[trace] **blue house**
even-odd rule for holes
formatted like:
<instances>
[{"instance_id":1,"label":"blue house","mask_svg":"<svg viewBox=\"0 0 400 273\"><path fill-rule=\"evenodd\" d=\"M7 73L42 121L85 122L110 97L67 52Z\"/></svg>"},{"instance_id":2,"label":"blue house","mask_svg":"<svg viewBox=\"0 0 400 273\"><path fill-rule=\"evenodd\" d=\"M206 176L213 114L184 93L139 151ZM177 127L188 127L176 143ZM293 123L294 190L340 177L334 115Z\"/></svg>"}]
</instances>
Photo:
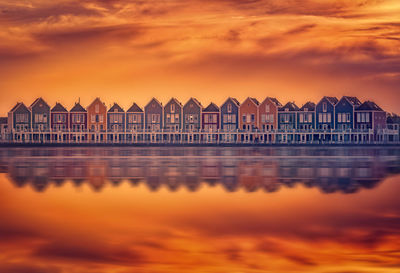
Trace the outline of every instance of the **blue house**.
<instances>
[{"instance_id":1,"label":"blue house","mask_svg":"<svg viewBox=\"0 0 400 273\"><path fill-rule=\"evenodd\" d=\"M26 107L24 103L20 102L19 102L12 108L8 114L8 127L11 130L18 132L24 131L26 132L31 130L31 114L30 110Z\"/></svg>"},{"instance_id":2,"label":"blue house","mask_svg":"<svg viewBox=\"0 0 400 273\"><path fill-rule=\"evenodd\" d=\"M356 107L360 106L361 102L356 97L344 96L343 96L335 106L335 129L340 130L354 129L355 122L354 121L354 115Z\"/></svg>"},{"instance_id":3,"label":"blue house","mask_svg":"<svg viewBox=\"0 0 400 273\"><path fill-rule=\"evenodd\" d=\"M297 114L297 129L302 130L310 130L315 128L315 110L316 106L315 103L311 102L307 102L300 108Z\"/></svg>"},{"instance_id":4,"label":"blue house","mask_svg":"<svg viewBox=\"0 0 400 273\"><path fill-rule=\"evenodd\" d=\"M30 108L32 115L32 129L35 131L49 131L50 127L50 107L42 98L38 98L31 104Z\"/></svg>"},{"instance_id":5,"label":"blue house","mask_svg":"<svg viewBox=\"0 0 400 273\"><path fill-rule=\"evenodd\" d=\"M338 100L336 97L332 97L324 96L316 106L316 129L321 130L330 130L335 128L335 105L337 104Z\"/></svg>"},{"instance_id":6,"label":"blue house","mask_svg":"<svg viewBox=\"0 0 400 273\"><path fill-rule=\"evenodd\" d=\"M144 112L136 103L132 103L134 104L127 110L126 115L126 130L135 132L138 131L142 131L144 128Z\"/></svg>"},{"instance_id":7,"label":"blue house","mask_svg":"<svg viewBox=\"0 0 400 273\"><path fill-rule=\"evenodd\" d=\"M297 105L293 102L288 102L287 104L282 107L281 106L278 110L278 129L287 131L288 130L292 130L297 128L297 111L299 111L299 109Z\"/></svg>"},{"instance_id":8,"label":"blue house","mask_svg":"<svg viewBox=\"0 0 400 273\"><path fill-rule=\"evenodd\" d=\"M125 130L125 112L117 103L113 103L115 104L108 110L107 117L107 128L109 132L124 132Z\"/></svg>"},{"instance_id":9,"label":"blue house","mask_svg":"<svg viewBox=\"0 0 400 273\"><path fill-rule=\"evenodd\" d=\"M145 120L146 130L153 132L161 131L163 127L163 107L162 105L157 99L153 98L145 107Z\"/></svg>"},{"instance_id":10,"label":"blue house","mask_svg":"<svg viewBox=\"0 0 400 273\"><path fill-rule=\"evenodd\" d=\"M240 103L234 98L229 97L222 105L220 109L221 117L221 125L220 127L222 131L236 131L239 127L239 109Z\"/></svg>"}]
</instances>

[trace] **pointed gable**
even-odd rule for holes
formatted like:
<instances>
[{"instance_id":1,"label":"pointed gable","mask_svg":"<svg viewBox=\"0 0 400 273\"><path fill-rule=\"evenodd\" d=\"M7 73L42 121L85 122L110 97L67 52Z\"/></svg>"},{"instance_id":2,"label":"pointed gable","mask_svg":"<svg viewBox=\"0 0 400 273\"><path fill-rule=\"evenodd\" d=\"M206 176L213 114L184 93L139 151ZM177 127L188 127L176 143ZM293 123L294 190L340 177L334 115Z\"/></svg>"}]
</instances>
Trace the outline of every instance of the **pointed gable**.
<instances>
[{"instance_id":1,"label":"pointed gable","mask_svg":"<svg viewBox=\"0 0 400 273\"><path fill-rule=\"evenodd\" d=\"M315 111L316 104L312 102L308 101L310 102L306 102L299 110L300 111L305 111L307 108L307 111Z\"/></svg>"},{"instance_id":2,"label":"pointed gable","mask_svg":"<svg viewBox=\"0 0 400 273\"><path fill-rule=\"evenodd\" d=\"M162 108L162 103L155 98L153 97L150 101L145 107L146 108L150 105L155 102L157 104Z\"/></svg>"},{"instance_id":3,"label":"pointed gable","mask_svg":"<svg viewBox=\"0 0 400 273\"><path fill-rule=\"evenodd\" d=\"M324 99L325 97L328 101L329 102L334 106L338 101L339 100L335 97L333 97L325 96Z\"/></svg>"},{"instance_id":4,"label":"pointed gable","mask_svg":"<svg viewBox=\"0 0 400 273\"><path fill-rule=\"evenodd\" d=\"M68 112L65 107L61 104L57 102L55 106L51 109L51 112Z\"/></svg>"},{"instance_id":5,"label":"pointed gable","mask_svg":"<svg viewBox=\"0 0 400 273\"><path fill-rule=\"evenodd\" d=\"M211 102L204 110L203 108L203 112L219 112L219 107L215 104Z\"/></svg>"},{"instance_id":6,"label":"pointed gable","mask_svg":"<svg viewBox=\"0 0 400 273\"><path fill-rule=\"evenodd\" d=\"M173 102L175 102L181 109L183 107L180 101L179 101L175 98L174 97L170 99L166 105L168 105Z\"/></svg>"},{"instance_id":7,"label":"pointed gable","mask_svg":"<svg viewBox=\"0 0 400 273\"><path fill-rule=\"evenodd\" d=\"M132 103L134 104L127 110L127 112L134 113L143 113L143 111L136 103Z\"/></svg>"},{"instance_id":8,"label":"pointed gable","mask_svg":"<svg viewBox=\"0 0 400 273\"><path fill-rule=\"evenodd\" d=\"M299 109L297 105L293 102L288 102L288 103L284 105L285 106L279 108L279 111L298 111Z\"/></svg>"},{"instance_id":9,"label":"pointed gable","mask_svg":"<svg viewBox=\"0 0 400 273\"><path fill-rule=\"evenodd\" d=\"M106 107L105 103L101 101L99 97L95 98L95 100L86 108L89 109L93 104L98 103L102 105L106 108Z\"/></svg>"},{"instance_id":10,"label":"pointed gable","mask_svg":"<svg viewBox=\"0 0 400 273\"><path fill-rule=\"evenodd\" d=\"M37 105L37 104L41 105L45 105L46 107L50 109L50 106L46 103L42 97L37 98L32 104L31 104L29 108L31 109Z\"/></svg>"},{"instance_id":11,"label":"pointed gable","mask_svg":"<svg viewBox=\"0 0 400 273\"><path fill-rule=\"evenodd\" d=\"M250 98L250 99L254 104L258 106L259 105L259 101L255 98Z\"/></svg>"},{"instance_id":12,"label":"pointed gable","mask_svg":"<svg viewBox=\"0 0 400 273\"><path fill-rule=\"evenodd\" d=\"M359 106L358 106L356 110L367 111L383 111L375 102L371 101L367 101L365 102Z\"/></svg>"},{"instance_id":13,"label":"pointed gable","mask_svg":"<svg viewBox=\"0 0 400 273\"><path fill-rule=\"evenodd\" d=\"M30 112L30 110L24 103L20 102L18 102L11 110L10 112L14 112L18 110L22 110L28 112Z\"/></svg>"},{"instance_id":14,"label":"pointed gable","mask_svg":"<svg viewBox=\"0 0 400 273\"><path fill-rule=\"evenodd\" d=\"M343 98L350 102L352 105L357 106L361 105L361 103L357 97L345 96L343 96Z\"/></svg>"},{"instance_id":15,"label":"pointed gable","mask_svg":"<svg viewBox=\"0 0 400 273\"><path fill-rule=\"evenodd\" d=\"M71 108L70 112L87 112L86 109L82 107L80 103L78 102L79 103L75 103L75 105Z\"/></svg>"},{"instance_id":16,"label":"pointed gable","mask_svg":"<svg viewBox=\"0 0 400 273\"><path fill-rule=\"evenodd\" d=\"M115 104L110 108L108 112L111 113L111 112L115 112L124 113L124 111L117 103L113 103Z\"/></svg>"},{"instance_id":17,"label":"pointed gable","mask_svg":"<svg viewBox=\"0 0 400 273\"><path fill-rule=\"evenodd\" d=\"M195 98L191 97L185 104L184 107L185 107L191 103L195 104L196 105L201 109L203 108L202 104Z\"/></svg>"},{"instance_id":18,"label":"pointed gable","mask_svg":"<svg viewBox=\"0 0 400 273\"><path fill-rule=\"evenodd\" d=\"M275 105L279 107L283 105L275 98L271 97L267 97L267 99L270 99Z\"/></svg>"}]
</instances>

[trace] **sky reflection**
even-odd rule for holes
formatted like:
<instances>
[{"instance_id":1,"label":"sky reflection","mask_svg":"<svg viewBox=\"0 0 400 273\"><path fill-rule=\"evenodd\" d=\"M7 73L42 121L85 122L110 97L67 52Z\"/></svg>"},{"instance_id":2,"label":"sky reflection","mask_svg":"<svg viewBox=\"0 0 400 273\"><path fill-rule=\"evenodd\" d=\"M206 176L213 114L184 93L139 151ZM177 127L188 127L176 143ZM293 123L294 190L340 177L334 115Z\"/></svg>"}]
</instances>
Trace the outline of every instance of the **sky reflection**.
<instances>
[{"instance_id":1,"label":"sky reflection","mask_svg":"<svg viewBox=\"0 0 400 273\"><path fill-rule=\"evenodd\" d=\"M312 162L306 155L309 151L290 151L291 155L284 155L288 150L270 149L257 151L258 156L246 149L237 155L225 156L221 149L204 152L214 154L190 156L185 149L179 157L146 151L141 156L151 158L152 164L141 165L147 175L140 179L127 176L128 167L112 172L113 162L128 164L132 156L114 155L120 151L113 149L102 156L84 154L89 151L79 150L80 155L70 151L68 156L59 156L60 150L50 151L45 155L24 149L19 153L7 150L8 160L4 160L3 149L1 167L6 173L0 176L0 272L62 272L83 273L116 272L120 273L143 272L396 272L400 262L400 205L398 201L399 183L399 157L397 151L381 149L352 152L354 158L348 155L345 166L351 169L346 181L358 190L344 191L340 186L338 175L342 151L312 151L324 154ZM104 174L95 177L103 186L99 188L93 186L91 176L80 177L82 183L76 184L69 170L65 176L55 179L53 166L72 158L74 163L64 166L91 166L92 161L105 163ZM174 191L166 183L172 161L183 157L198 159L198 186L194 191L186 185L193 182L184 175L186 171L176 174L180 186ZM234 169L238 183L234 193L224 186L222 175L204 179L203 165L212 166L211 161L220 165L218 174L222 174L227 159L237 159ZM306 178L286 176L281 174L297 174L306 162L315 174L324 173L333 174L329 177L310 176ZM162 165L160 184L155 191L148 184L158 177L147 169ZM255 171L261 168L257 165L265 162L276 169L266 178ZM276 191L265 191L264 182L279 184ZM15 181L24 177L17 172L25 168L27 175L22 187ZM259 185L256 190L248 189L246 184L248 180ZM38 193L34 184L43 181L47 183ZM246 164L246 154L252 155L253 163ZM360 179L356 174L369 174ZM133 159L142 159L137 154ZM375 181L366 184L361 181ZM288 173L288 161L291 167Z\"/></svg>"}]
</instances>

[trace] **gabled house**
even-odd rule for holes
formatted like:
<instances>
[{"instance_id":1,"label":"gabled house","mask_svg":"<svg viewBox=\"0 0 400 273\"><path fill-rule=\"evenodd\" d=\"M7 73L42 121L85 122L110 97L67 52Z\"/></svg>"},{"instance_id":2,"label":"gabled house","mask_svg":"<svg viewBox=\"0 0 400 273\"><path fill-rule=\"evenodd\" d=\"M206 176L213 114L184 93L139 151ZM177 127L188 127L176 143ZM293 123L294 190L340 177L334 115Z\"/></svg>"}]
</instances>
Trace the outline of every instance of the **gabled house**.
<instances>
[{"instance_id":1,"label":"gabled house","mask_svg":"<svg viewBox=\"0 0 400 273\"><path fill-rule=\"evenodd\" d=\"M183 106L182 105L177 99L173 98L171 98L169 102L164 106L164 129L168 131L180 131L182 127L182 110Z\"/></svg>"},{"instance_id":2,"label":"gabled house","mask_svg":"<svg viewBox=\"0 0 400 273\"><path fill-rule=\"evenodd\" d=\"M88 119L88 127L89 131L98 133L99 132L105 132L105 131L107 127L107 120L106 116L107 112L107 108L105 104L99 99L101 98L97 98L87 107Z\"/></svg>"},{"instance_id":3,"label":"gabled house","mask_svg":"<svg viewBox=\"0 0 400 273\"><path fill-rule=\"evenodd\" d=\"M125 112L117 103L113 103L115 104L108 110L107 117L107 128L108 132L124 132L125 130Z\"/></svg>"},{"instance_id":4,"label":"gabled house","mask_svg":"<svg viewBox=\"0 0 400 273\"><path fill-rule=\"evenodd\" d=\"M338 101L338 102L335 106L335 129L341 130L354 129L354 114L356 107L360 106L361 102L356 97L344 96Z\"/></svg>"},{"instance_id":5,"label":"gabled house","mask_svg":"<svg viewBox=\"0 0 400 273\"><path fill-rule=\"evenodd\" d=\"M201 116L202 108L203 108L201 104L198 100L194 98L190 98L187 103L183 106L183 130L187 132L196 132L200 130L201 126Z\"/></svg>"},{"instance_id":6,"label":"gabled house","mask_svg":"<svg viewBox=\"0 0 400 273\"><path fill-rule=\"evenodd\" d=\"M0 141L5 141L9 139L8 136L8 118L6 117L0 117Z\"/></svg>"},{"instance_id":7,"label":"gabled house","mask_svg":"<svg viewBox=\"0 0 400 273\"><path fill-rule=\"evenodd\" d=\"M395 132L393 135L389 135L388 138L389 141L399 141L400 137L400 116L399 116L395 114L388 114L387 117L387 129L392 130Z\"/></svg>"},{"instance_id":8,"label":"gabled house","mask_svg":"<svg viewBox=\"0 0 400 273\"><path fill-rule=\"evenodd\" d=\"M299 107L293 102L288 102L288 103L278 109L278 129L281 130L293 130L297 128L297 112L299 111Z\"/></svg>"},{"instance_id":9,"label":"gabled house","mask_svg":"<svg viewBox=\"0 0 400 273\"><path fill-rule=\"evenodd\" d=\"M68 117L69 119L69 114L65 107L61 104L60 103L56 103L56 104L51 110L51 128L53 132L58 132L67 131L69 128L69 122Z\"/></svg>"},{"instance_id":10,"label":"gabled house","mask_svg":"<svg viewBox=\"0 0 400 273\"><path fill-rule=\"evenodd\" d=\"M220 108L221 125L220 128L224 131L235 131L239 129L239 111L240 103L234 98L229 97L222 105Z\"/></svg>"},{"instance_id":11,"label":"gabled house","mask_svg":"<svg viewBox=\"0 0 400 273\"><path fill-rule=\"evenodd\" d=\"M33 131L37 131L44 132L49 131L50 127L50 106L40 97L35 100L30 106L30 110L32 114L32 129Z\"/></svg>"},{"instance_id":12,"label":"gabled house","mask_svg":"<svg viewBox=\"0 0 400 273\"><path fill-rule=\"evenodd\" d=\"M215 104L211 102L207 107L202 110L202 130L209 132L214 132L218 131L220 122L220 114L219 107Z\"/></svg>"},{"instance_id":13,"label":"gabled house","mask_svg":"<svg viewBox=\"0 0 400 273\"><path fill-rule=\"evenodd\" d=\"M321 130L330 130L335 128L335 106L339 100L335 97L331 97L325 96L320 100L316 106L316 129Z\"/></svg>"},{"instance_id":14,"label":"gabled house","mask_svg":"<svg viewBox=\"0 0 400 273\"><path fill-rule=\"evenodd\" d=\"M370 129L377 130L386 128L386 112L381 109L377 104L371 101L367 101L355 108L355 129L365 130Z\"/></svg>"},{"instance_id":15,"label":"gabled house","mask_svg":"<svg viewBox=\"0 0 400 273\"><path fill-rule=\"evenodd\" d=\"M256 130L258 125L258 109L259 103L257 99L248 97L245 101L241 104L239 109L240 129L249 131Z\"/></svg>"},{"instance_id":16,"label":"gabled house","mask_svg":"<svg viewBox=\"0 0 400 273\"><path fill-rule=\"evenodd\" d=\"M31 129L31 112L28 107L26 107L24 103L20 102L18 102L10 111L8 114L8 128L12 129L12 130L17 132L24 131L30 131Z\"/></svg>"},{"instance_id":17,"label":"gabled house","mask_svg":"<svg viewBox=\"0 0 400 273\"><path fill-rule=\"evenodd\" d=\"M143 131L144 127L144 112L136 103L132 103L134 104L127 110L126 117L126 130L129 131Z\"/></svg>"},{"instance_id":18,"label":"gabled house","mask_svg":"<svg viewBox=\"0 0 400 273\"><path fill-rule=\"evenodd\" d=\"M87 110L81 106L82 105L78 102L72 107L69 113L69 123L70 121L69 127L72 132L85 132L87 129Z\"/></svg>"},{"instance_id":19,"label":"gabled house","mask_svg":"<svg viewBox=\"0 0 400 273\"><path fill-rule=\"evenodd\" d=\"M258 106L259 123L258 128L262 131L268 131L275 130L279 127L277 125L278 123L278 111L279 107L282 107L282 105L276 98L268 97Z\"/></svg>"},{"instance_id":20,"label":"gabled house","mask_svg":"<svg viewBox=\"0 0 400 273\"><path fill-rule=\"evenodd\" d=\"M315 110L316 106L315 103L311 102L307 102L300 108L297 114L297 129L304 130L310 130L315 128Z\"/></svg>"},{"instance_id":21,"label":"gabled house","mask_svg":"<svg viewBox=\"0 0 400 273\"><path fill-rule=\"evenodd\" d=\"M146 130L153 132L160 131L163 127L163 106L157 99L153 98L152 99L145 107L145 126Z\"/></svg>"}]
</instances>

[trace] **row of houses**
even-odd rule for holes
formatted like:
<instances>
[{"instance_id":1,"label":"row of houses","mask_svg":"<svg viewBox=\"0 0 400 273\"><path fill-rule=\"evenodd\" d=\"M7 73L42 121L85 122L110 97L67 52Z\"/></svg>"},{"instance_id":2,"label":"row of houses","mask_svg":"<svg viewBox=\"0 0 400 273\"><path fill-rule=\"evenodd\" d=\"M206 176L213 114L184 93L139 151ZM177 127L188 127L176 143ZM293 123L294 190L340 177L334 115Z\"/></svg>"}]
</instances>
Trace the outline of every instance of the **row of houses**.
<instances>
[{"instance_id":1,"label":"row of houses","mask_svg":"<svg viewBox=\"0 0 400 273\"><path fill-rule=\"evenodd\" d=\"M135 103L126 111L115 102L108 110L104 102L97 98L85 109L78 101L69 111L60 103L56 103L52 109L43 98L38 98L28 107L22 102L17 103L10 111L7 118L0 118L3 130L8 132L10 141L21 140L25 132L34 132L28 136L32 141L51 140L66 141L71 139L70 133L92 133L92 140L100 141L111 140L126 141L126 133L149 132L205 132L209 133L226 132L309 132L356 131L376 135L388 128L388 122L391 130L399 132L399 119L395 116L387 116L386 112L375 103L371 101L360 102L356 97L344 96L339 100L335 97L324 96L318 103L308 102L299 108L294 102L289 102L283 105L275 98L267 97L260 103L257 99L249 97L240 104L235 98L229 98L219 107L212 102L205 108L196 98L190 98L184 105L175 98L171 99L164 105L154 97L143 109ZM316 138L311 134L305 134L300 137L305 141L311 141ZM271 134L268 141L283 140L283 136L278 136ZM75 140L77 136L83 141L90 140L88 135L74 134ZM287 135L284 140L289 141L299 140L295 135ZM173 140L181 140L183 136L173 135ZM325 135L323 140L331 140L331 134ZM211 140L218 140L218 135L211 135Z\"/></svg>"}]
</instances>

